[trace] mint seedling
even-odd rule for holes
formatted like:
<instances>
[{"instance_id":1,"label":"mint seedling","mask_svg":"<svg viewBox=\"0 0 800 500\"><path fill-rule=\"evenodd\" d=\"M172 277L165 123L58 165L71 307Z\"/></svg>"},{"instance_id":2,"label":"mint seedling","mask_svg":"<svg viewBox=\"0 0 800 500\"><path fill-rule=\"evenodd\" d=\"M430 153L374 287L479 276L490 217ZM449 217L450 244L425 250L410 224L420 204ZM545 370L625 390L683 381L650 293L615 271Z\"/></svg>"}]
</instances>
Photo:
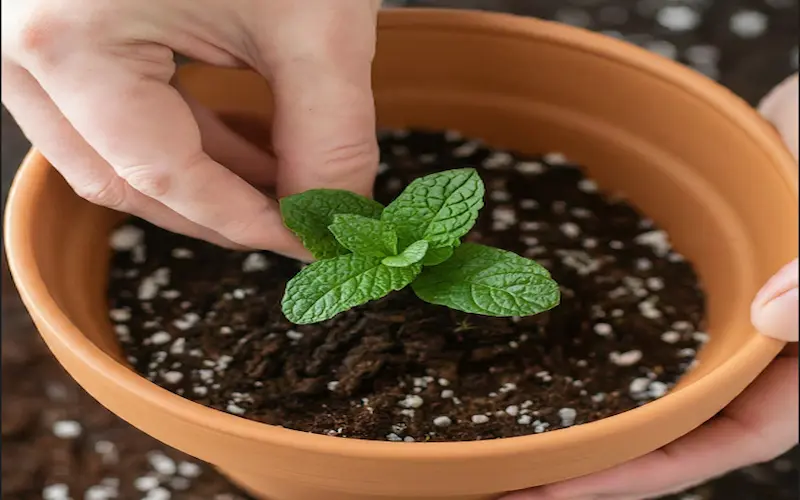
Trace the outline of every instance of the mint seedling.
<instances>
[{"instance_id":1,"label":"mint seedling","mask_svg":"<svg viewBox=\"0 0 800 500\"><path fill-rule=\"evenodd\" d=\"M483 205L484 185L475 169L457 169L429 175L415 180L387 207L367 198L346 191L317 189L287 197L280 202L282 216L287 227L297 234L317 261L307 266L288 282L281 306L287 319L297 324L315 323L329 319L339 313L410 285L418 297L425 301L465 312L490 316L529 316L557 306L561 298L558 286L545 268L533 261L504 250L472 243L461 244L460 240L473 226Z\"/></svg>"}]
</instances>

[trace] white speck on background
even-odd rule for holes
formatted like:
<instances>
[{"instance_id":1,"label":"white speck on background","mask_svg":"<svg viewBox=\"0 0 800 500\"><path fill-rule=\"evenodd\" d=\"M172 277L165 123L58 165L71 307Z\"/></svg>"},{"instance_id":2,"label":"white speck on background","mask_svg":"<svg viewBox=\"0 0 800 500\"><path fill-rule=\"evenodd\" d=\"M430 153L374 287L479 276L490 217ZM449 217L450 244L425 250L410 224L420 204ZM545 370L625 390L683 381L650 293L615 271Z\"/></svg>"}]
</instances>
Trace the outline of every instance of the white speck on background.
<instances>
[{"instance_id":1,"label":"white speck on background","mask_svg":"<svg viewBox=\"0 0 800 500\"><path fill-rule=\"evenodd\" d=\"M684 5L669 5L660 9L656 15L656 19L659 24L672 31L689 31L695 28L700 24L701 18L700 13L691 7Z\"/></svg>"},{"instance_id":2,"label":"white speck on background","mask_svg":"<svg viewBox=\"0 0 800 500\"><path fill-rule=\"evenodd\" d=\"M555 14L554 19L559 22L573 26L585 28L592 24L592 19L590 15L586 10L570 7L565 7L557 10Z\"/></svg>"},{"instance_id":3,"label":"white speck on background","mask_svg":"<svg viewBox=\"0 0 800 500\"><path fill-rule=\"evenodd\" d=\"M672 60L677 59L678 51L676 46L670 42L663 40L656 40L644 43L644 48L652 52Z\"/></svg>"},{"instance_id":4,"label":"white speck on background","mask_svg":"<svg viewBox=\"0 0 800 500\"><path fill-rule=\"evenodd\" d=\"M742 10L732 15L730 21L730 30L735 34L743 38L755 38L761 35L766 31L768 23L768 19L766 15L760 12L751 10Z\"/></svg>"}]
</instances>

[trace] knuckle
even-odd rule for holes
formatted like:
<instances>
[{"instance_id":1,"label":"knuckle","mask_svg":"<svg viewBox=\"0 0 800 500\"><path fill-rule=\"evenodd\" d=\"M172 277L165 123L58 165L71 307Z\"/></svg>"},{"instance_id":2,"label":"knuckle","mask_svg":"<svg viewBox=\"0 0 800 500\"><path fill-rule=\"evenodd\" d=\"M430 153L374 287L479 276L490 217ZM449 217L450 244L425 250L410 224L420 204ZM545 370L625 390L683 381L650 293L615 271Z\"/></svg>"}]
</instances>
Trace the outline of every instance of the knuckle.
<instances>
[{"instance_id":1,"label":"knuckle","mask_svg":"<svg viewBox=\"0 0 800 500\"><path fill-rule=\"evenodd\" d=\"M376 172L378 164L379 154L377 144L371 141L361 141L341 144L324 151L322 165L321 174L329 178L325 180L346 179L352 179L369 173L371 169Z\"/></svg>"},{"instance_id":2,"label":"knuckle","mask_svg":"<svg viewBox=\"0 0 800 500\"><path fill-rule=\"evenodd\" d=\"M79 184L73 187L74 191L82 198L94 204L114 209L120 209L125 203L126 199L124 182L119 178L115 176L111 176L103 181Z\"/></svg>"},{"instance_id":3,"label":"knuckle","mask_svg":"<svg viewBox=\"0 0 800 500\"><path fill-rule=\"evenodd\" d=\"M160 198L168 194L171 188L172 178L168 171L156 166L150 165L141 165L128 167L121 169L120 174L125 181L135 190L151 198Z\"/></svg>"},{"instance_id":4,"label":"knuckle","mask_svg":"<svg viewBox=\"0 0 800 500\"><path fill-rule=\"evenodd\" d=\"M24 16L12 36L13 44L20 55L25 58L33 58L37 60L50 61L58 59L69 50L70 41L74 39L77 31L81 30L81 25L70 20L72 16L64 15L57 6L36 9Z\"/></svg>"},{"instance_id":5,"label":"knuckle","mask_svg":"<svg viewBox=\"0 0 800 500\"><path fill-rule=\"evenodd\" d=\"M253 248L263 244L264 240L264 232L265 222L272 214L272 209L266 201L260 208L250 215L246 217L234 217L230 219L225 223L224 227L220 228L219 233L233 242L240 245Z\"/></svg>"}]
</instances>

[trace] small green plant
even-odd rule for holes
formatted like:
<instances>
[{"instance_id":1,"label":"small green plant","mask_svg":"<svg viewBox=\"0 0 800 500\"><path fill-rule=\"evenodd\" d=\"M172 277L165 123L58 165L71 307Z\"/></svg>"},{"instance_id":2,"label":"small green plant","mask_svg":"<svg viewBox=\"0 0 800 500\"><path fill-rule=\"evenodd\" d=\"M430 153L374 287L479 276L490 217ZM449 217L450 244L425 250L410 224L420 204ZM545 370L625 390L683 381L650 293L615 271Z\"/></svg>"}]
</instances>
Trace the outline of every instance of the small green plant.
<instances>
[{"instance_id":1,"label":"small green plant","mask_svg":"<svg viewBox=\"0 0 800 500\"><path fill-rule=\"evenodd\" d=\"M548 310L558 305L560 298L559 288L546 269L537 263L508 251L472 243L461 244L460 240L473 226L483 205L484 185L475 169L457 169L429 175L415 180L388 206L347 191L318 189L283 198L279 204L284 222L297 236L318 261L307 266L288 282L281 306L287 319L297 324L308 324L326 320L345 310L385 296L410 284L417 296L427 302L465 312L491 316L528 316Z\"/></svg>"}]
</instances>

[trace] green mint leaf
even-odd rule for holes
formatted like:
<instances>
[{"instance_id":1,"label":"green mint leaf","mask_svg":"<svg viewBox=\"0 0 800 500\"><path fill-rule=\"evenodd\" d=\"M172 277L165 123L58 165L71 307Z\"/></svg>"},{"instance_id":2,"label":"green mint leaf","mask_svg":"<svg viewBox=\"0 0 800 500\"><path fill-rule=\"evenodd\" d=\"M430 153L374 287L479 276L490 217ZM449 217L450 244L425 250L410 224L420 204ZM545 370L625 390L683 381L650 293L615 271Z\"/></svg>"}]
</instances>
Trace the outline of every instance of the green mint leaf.
<instances>
[{"instance_id":1,"label":"green mint leaf","mask_svg":"<svg viewBox=\"0 0 800 500\"><path fill-rule=\"evenodd\" d=\"M323 321L351 308L382 297L395 290L402 289L414 280L421 270L421 264L400 268L394 268L383 265L380 257L372 257L353 254L348 254L331 259L318 261L307 266L288 282L282 302L282 310L287 319L296 324L307 324Z\"/></svg>"},{"instance_id":2,"label":"green mint leaf","mask_svg":"<svg viewBox=\"0 0 800 500\"><path fill-rule=\"evenodd\" d=\"M315 189L280 199L280 209L285 225L300 238L305 248L309 250L316 259L326 259L349 253L347 249L340 244L327 227L333 223L334 214L353 214L376 219L380 217L383 209L382 205L375 201L348 191L339 190Z\"/></svg>"},{"instance_id":3,"label":"green mint leaf","mask_svg":"<svg viewBox=\"0 0 800 500\"><path fill-rule=\"evenodd\" d=\"M391 224L397 232L401 249L418 240L427 240L432 248L452 246L473 226L483 205L484 185L475 169L456 169L429 175L415 180L383 211L382 220Z\"/></svg>"},{"instance_id":4,"label":"green mint leaf","mask_svg":"<svg viewBox=\"0 0 800 500\"><path fill-rule=\"evenodd\" d=\"M536 314L553 308L560 303L560 291L557 283L551 279L548 271L535 262L510 252L477 244L466 243L455 249L452 257L436 267L428 267L414 282L412 287L418 297L430 303L447 306L460 311L491 316L524 316Z\"/></svg>"},{"instance_id":5,"label":"green mint leaf","mask_svg":"<svg viewBox=\"0 0 800 500\"><path fill-rule=\"evenodd\" d=\"M406 267L420 262L425 256L429 247L429 243L425 240L419 240L410 245L398 255L390 256L385 257L382 261L383 264L390 267Z\"/></svg>"},{"instance_id":6,"label":"green mint leaf","mask_svg":"<svg viewBox=\"0 0 800 500\"><path fill-rule=\"evenodd\" d=\"M450 246L437 248L429 249L421 263L425 266L435 266L440 264L446 261L453 255L454 251L453 247Z\"/></svg>"},{"instance_id":7,"label":"green mint leaf","mask_svg":"<svg viewBox=\"0 0 800 500\"><path fill-rule=\"evenodd\" d=\"M380 257L395 255L397 251L397 235L390 225L379 220L352 214L336 214L329 229L341 245L354 253L367 256Z\"/></svg>"}]
</instances>

